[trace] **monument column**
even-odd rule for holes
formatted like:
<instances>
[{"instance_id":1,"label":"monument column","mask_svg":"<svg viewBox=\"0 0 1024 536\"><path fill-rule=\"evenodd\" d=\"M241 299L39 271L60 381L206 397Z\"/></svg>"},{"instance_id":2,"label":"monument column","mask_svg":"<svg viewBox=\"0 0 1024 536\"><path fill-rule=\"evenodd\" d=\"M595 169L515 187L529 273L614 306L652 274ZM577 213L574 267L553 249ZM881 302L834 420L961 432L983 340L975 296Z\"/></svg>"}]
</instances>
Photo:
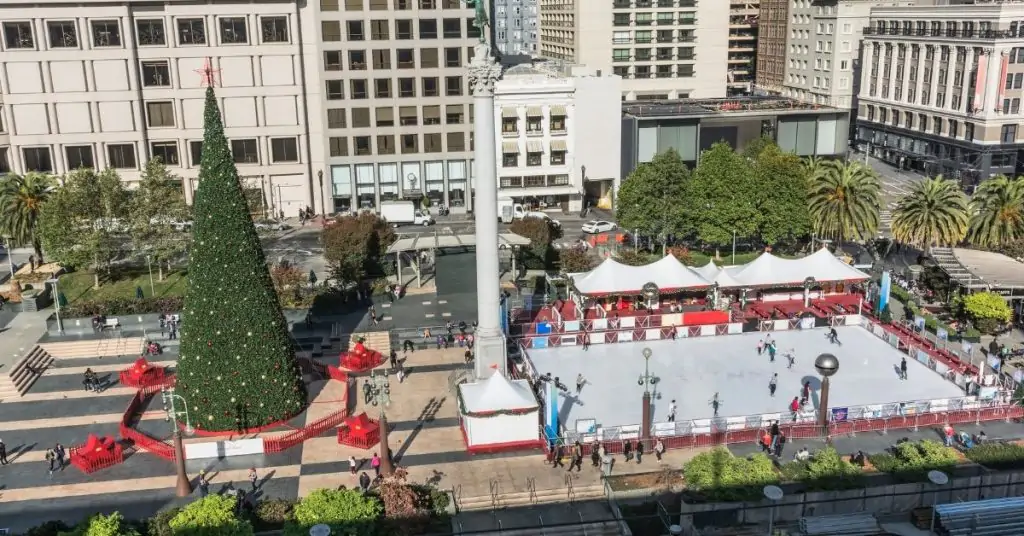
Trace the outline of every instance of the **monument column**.
<instances>
[{"instance_id":1,"label":"monument column","mask_svg":"<svg viewBox=\"0 0 1024 536\"><path fill-rule=\"evenodd\" d=\"M470 86L474 96L475 176L474 215L476 244L477 314L478 324L475 335L475 374L478 379L485 379L497 371L504 374L506 370L506 348L500 320L500 298L498 254L498 227L496 157L496 131L494 111L494 86L501 74L501 67L492 56L490 48L484 41L476 45L473 59L468 66Z\"/></svg>"}]
</instances>

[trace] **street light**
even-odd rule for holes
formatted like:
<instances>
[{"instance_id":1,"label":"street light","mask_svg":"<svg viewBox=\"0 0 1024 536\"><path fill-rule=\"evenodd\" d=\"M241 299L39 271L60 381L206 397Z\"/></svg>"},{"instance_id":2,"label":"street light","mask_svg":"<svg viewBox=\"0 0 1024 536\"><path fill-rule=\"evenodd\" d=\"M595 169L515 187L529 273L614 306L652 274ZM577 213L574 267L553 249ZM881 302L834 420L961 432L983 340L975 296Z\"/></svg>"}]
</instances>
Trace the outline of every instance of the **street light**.
<instances>
[{"instance_id":1,"label":"street light","mask_svg":"<svg viewBox=\"0 0 1024 536\"><path fill-rule=\"evenodd\" d=\"M326 215L325 197L323 185L323 170L318 170L317 174L319 181L319 186L321 198L321 215L322 219L325 219Z\"/></svg>"},{"instance_id":2,"label":"street light","mask_svg":"<svg viewBox=\"0 0 1024 536\"><path fill-rule=\"evenodd\" d=\"M52 278L45 280L45 283L53 285L53 292L55 304L57 325L59 334L63 335L64 333L63 325L60 316L60 295L58 285L58 278Z\"/></svg>"},{"instance_id":3,"label":"street light","mask_svg":"<svg viewBox=\"0 0 1024 536\"><path fill-rule=\"evenodd\" d=\"M13 284L15 272L13 257L13 249L12 245L13 241L11 237L6 237L6 250L11 277L11 281Z\"/></svg>"},{"instance_id":4,"label":"street light","mask_svg":"<svg viewBox=\"0 0 1024 536\"><path fill-rule=\"evenodd\" d=\"M180 497L189 496L192 492L192 486L186 471L184 451L181 432L177 422L177 417L183 413L186 423L186 432L190 435L194 432L190 420L187 403L181 395L177 395L173 387L162 386L161 391L165 421L172 423L174 450L177 474L176 494ZM179 399L185 410L180 412L176 409L175 401Z\"/></svg>"},{"instance_id":5,"label":"street light","mask_svg":"<svg viewBox=\"0 0 1024 536\"><path fill-rule=\"evenodd\" d=\"M784 492L780 487L773 485L768 485L763 488L763 495L773 503L770 509L769 520L769 525L768 536L772 536L774 527L774 518L775 504L784 497Z\"/></svg>"},{"instance_id":6,"label":"street light","mask_svg":"<svg viewBox=\"0 0 1024 536\"><path fill-rule=\"evenodd\" d=\"M949 481L948 475L942 471L932 470L927 473L927 476L930 482L934 484L936 487L933 498L932 513L930 525L930 532L934 534L934 530L936 519L936 508L938 500L939 487L946 485Z\"/></svg>"},{"instance_id":7,"label":"street light","mask_svg":"<svg viewBox=\"0 0 1024 536\"><path fill-rule=\"evenodd\" d=\"M151 254L146 256L149 275L149 279L151 287L151 298L155 298L155 289L152 271L151 258Z\"/></svg>"},{"instance_id":8,"label":"street light","mask_svg":"<svg viewBox=\"0 0 1024 536\"><path fill-rule=\"evenodd\" d=\"M645 359L645 370L644 374L638 377L638 385L643 386L645 390L642 399L643 406L642 411L642 418L641 439L650 439L650 434L652 425L651 404L651 395L650 386L656 384L656 377L650 374L649 367L649 361L653 353L649 347L646 347L642 350L642 354Z\"/></svg>"},{"instance_id":9,"label":"street light","mask_svg":"<svg viewBox=\"0 0 1024 536\"><path fill-rule=\"evenodd\" d=\"M814 364L815 368L822 377L819 410L818 424L822 427L827 426L829 421L828 416L828 401L830 381L829 378L837 372L839 367L838 359L834 355L827 353L823 353L817 357Z\"/></svg>"},{"instance_id":10,"label":"street light","mask_svg":"<svg viewBox=\"0 0 1024 536\"><path fill-rule=\"evenodd\" d=\"M387 372L381 374L371 371L371 375L367 380L367 397L373 406L379 406L380 410L379 422L381 458L381 473L386 476L393 472L393 468L390 449L388 443L388 426L385 409L390 403L390 387Z\"/></svg>"}]
</instances>

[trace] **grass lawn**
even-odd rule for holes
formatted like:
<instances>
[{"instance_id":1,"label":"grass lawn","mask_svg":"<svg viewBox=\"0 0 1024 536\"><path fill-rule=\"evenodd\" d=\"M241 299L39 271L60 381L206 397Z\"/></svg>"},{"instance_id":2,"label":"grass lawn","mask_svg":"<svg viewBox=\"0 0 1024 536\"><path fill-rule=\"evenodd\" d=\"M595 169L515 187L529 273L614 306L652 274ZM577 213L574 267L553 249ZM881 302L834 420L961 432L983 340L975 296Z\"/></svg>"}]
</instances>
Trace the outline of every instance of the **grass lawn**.
<instances>
[{"instance_id":1,"label":"grass lawn","mask_svg":"<svg viewBox=\"0 0 1024 536\"><path fill-rule=\"evenodd\" d=\"M84 271L67 274L60 277L59 286L60 291L71 305L77 301L91 301L121 298L129 299L136 298L136 287L141 287L146 298L183 296L187 285L187 275L185 271L165 272L165 277L163 281L158 280L158 272L153 270L153 286L155 294L151 291L149 272L145 269L114 272L110 279L101 279L101 287L94 289L94 272Z\"/></svg>"}]
</instances>

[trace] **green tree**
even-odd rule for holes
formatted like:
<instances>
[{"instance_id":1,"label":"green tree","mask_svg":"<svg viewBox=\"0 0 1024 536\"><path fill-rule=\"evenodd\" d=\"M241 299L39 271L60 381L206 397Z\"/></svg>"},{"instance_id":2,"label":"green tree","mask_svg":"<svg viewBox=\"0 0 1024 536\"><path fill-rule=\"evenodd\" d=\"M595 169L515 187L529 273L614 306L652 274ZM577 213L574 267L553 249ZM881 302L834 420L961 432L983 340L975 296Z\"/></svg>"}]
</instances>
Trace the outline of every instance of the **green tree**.
<instances>
[{"instance_id":1,"label":"green tree","mask_svg":"<svg viewBox=\"0 0 1024 536\"><path fill-rule=\"evenodd\" d=\"M130 222L132 242L135 250L152 256L158 267L159 280L163 280L165 264L170 270L170 263L182 256L187 249L189 235L184 226L189 218L189 209L185 202L181 179L169 171L158 156L148 162L142 174L138 189L132 197L130 209Z\"/></svg>"},{"instance_id":2,"label":"green tree","mask_svg":"<svg viewBox=\"0 0 1024 536\"><path fill-rule=\"evenodd\" d=\"M332 527L332 535L351 536L370 536L374 533L377 520L383 514L384 510L380 500L373 496L364 494L354 489L333 490L329 489L317 489L299 501L294 510L294 519L285 524L284 536L306 536L313 525L326 524Z\"/></svg>"},{"instance_id":3,"label":"green tree","mask_svg":"<svg viewBox=\"0 0 1024 536\"><path fill-rule=\"evenodd\" d=\"M98 173L88 168L82 168L71 172L64 177L64 186L55 190L43 207L39 222L39 234L43 245L53 259L65 266L80 268L88 267L93 270L95 286L99 287L101 274L109 275L113 262L120 258L125 249L128 228L126 220L129 195L117 173L111 168Z\"/></svg>"},{"instance_id":4,"label":"green tree","mask_svg":"<svg viewBox=\"0 0 1024 536\"><path fill-rule=\"evenodd\" d=\"M817 165L817 171L810 177L809 192L809 210L813 227L819 235L837 237L840 243L845 239L865 240L874 236L877 232L879 221L879 208L881 204L881 183L876 173L870 168L859 162L844 162L837 160L830 160Z\"/></svg>"},{"instance_id":5,"label":"green tree","mask_svg":"<svg viewBox=\"0 0 1024 536\"><path fill-rule=\"evenodd\" d=\"M582 247L574 247L559 250L560 272L565 274L572 273L580 273L587 272L593 269L595 265L595 258L589 254L587 250Z\"/></svg>"},{"instance_id":6,"label":"green tree","mask_svg":"<svg viewBox=\"0 0 1024 536\"><path fill-rule=\"evenodd\" d=\"M198 187L194 203L193 245L189 255L189 283L185 297L180 352L177 371L178 392L187 401L193 425L204 430L233 430L264 425L286 419L301 411L306 401L305 387L295 360L287 325L276 295L261 245L250 216L225 135L213 88L207 88L204 116L204 136Z\"/></svg>"},{"instance_id":7,"label":"green tree","mask_svg":"<svg viewBox=\"0 0 1024 536\"><path fill-rule=\"evenodd\" d=\"M396 237L392 227L374 213L363 212L355 215L347 215L338 218L323 230L321 240L324 247L324 255L330 267L334 279L342 285L358 284L368 277L385 273L384 265L388 247L395 241Z\"/></svg>"},{"instance_id":8,"label":"green tree","mask_svg":"<svg viewBox=\"0 0 1024 536\"><path fill-rule=\"evenodd\" d=\"M962 301L964 311L979 331L990 334L998 331L1000 327L1011 320L1013 311L1004 298L995 292L977 292L965 296Z\"/></svg>"},{"instance_id":9,"label":"green tree","mask_svg":"<svg viewBox=\"0 0 1024 536\"><path fill-rule=\"evenodd\" d=\"M742 153L745 158L752 160L756 160L764 150L770 147L778 147L774 140L768 136L761 136L761 137L747 144Z\"/></svg>"},{"instance_id":10,"label":"green tree","mask_svg":"<svg viewBox=\"0 0 1024 536\"><path fill-rule=\"evenodd\" d=\"M56 181L53 176L34 172L23 175L7 175L0 178L0 237L10 237L15 244L31 244L34 250L34 255L39 263L44 263L42 244L38 231L38 224L43 206L50 197L56 187Z\"/></svg>"},{"instance_id":11,"label":"green tree","mask_svg":"<svg viewBox=\"0 0 1024 536\"><path fill-rule=\"evenodd\" d=\"M509 228L510 232L529 239L530 243L528 254L524 258L525 265L530 268L545 269L554 257L552 242L561 236L560 229L548 218L526 217L514 221Z\"/></svg>"},{"instance_id":12,"label":"green tree","mask_svg":"<svg viewBox=\"0 0 1024 536\"><path fill-rule=\"evenodd\" d=\"M1011 179L1004 176L997 176L983 182L976 191L971 202L972 214L969 224L968 241L980 247L996 247L1024 237L1024 178Z\"/></svg>"},{"instance_id":13,"label":"green tree","mask_svg":"<svg viewBox=\"0 0 1024 536\"><path fill-rule=\"evenodd\" d=\"M753 194L757 228L756 233L765 243L774 244L785 238L793 239L810 234L811 226L807 194L807 170L802 160L794 154L784 152L772 142L763 146L752 162Z\"/></svg>"},{"instance_id":14,"label":"green tree","mask_svg":"<svg viewBox=\"0 0 1024 536\"><path fill-rule=\"evenodd\" d=\"M696 223L697 236L704 242L717 246L731 244L734 234L740 237L750 237L756 232L759 215L755 203L754 184L750 162L734 151L727 143L719 142L702 153L698 167L694 170L688 197L692 218Z\"/></svg>"},{"instance_id":15,"label":"green tree","mask_svg":"<svg viewBox=\"0 0 1024 536\"><path fill-rule=\"evenodd\" d=\"M633 266L641 266L649 264L658 260L656 256L646 251L642 250L623 249L616 253L614 257L614 260L622 264Z\"/></svg>"},{"instance_id":16,"label":"green tree","mask_svg":"<svg viewBox=\"0 0 1024 536\"><path fill-rule=\"evenodd\" d=\"M687 224L684 210L687 188L690 181L690 173L677 152L673 148L657 155L649 162L641 163L622 183L617 194L616 205L616 216L620 227L629 231L663 239L669 235L685 234L691 229Z\"/></svg>"},{"instance_id":17,"label":"green tree","mask_svg":"<svg viewBox=\"0 0 1024 536\"><path fill-rule=\"evenodd\" d=\"M967 197L955 182L946 180L940 175L934 178L918 181L912 186L910 191L899 200L893 213L892 228L893 237L898 241L916 246L925 252L931 245L951 246L960 242L966 235L969 217Z\"/></svg>"},{"instance_id":18,"label":"green tree","mask_svg":"<svg viewBox=\"0 0 1024 536\"><path fill-rule=\"evenodd\" d=\"M169 525L175 536L253 536L253 528L249 521L241 520L235 514L238 499L232 496L214 494L207 496L184 507L170 520Z\"/></svg>"},{"instance_id":19,"label":"green tree","mask_svg":"<svg viewBox=\"0 0 1024 536\"><path fill-rule=\"evenodd\" d=\"M117 511L109 515L97 514L90 517L76 526L72 531L61 533L61 536L139 536L139 532L126 523L122 514Z\"/></svg>"}]
</instances>

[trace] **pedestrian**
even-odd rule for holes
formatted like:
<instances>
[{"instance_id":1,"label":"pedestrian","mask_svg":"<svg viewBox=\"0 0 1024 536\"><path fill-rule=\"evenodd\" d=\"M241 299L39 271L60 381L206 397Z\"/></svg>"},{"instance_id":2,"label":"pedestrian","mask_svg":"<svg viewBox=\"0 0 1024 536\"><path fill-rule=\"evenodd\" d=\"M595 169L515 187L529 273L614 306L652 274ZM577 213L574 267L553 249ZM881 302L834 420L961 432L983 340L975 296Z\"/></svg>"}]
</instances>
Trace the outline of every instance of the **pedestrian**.
<instances>
[{"instance_id":1,"label":"pedestrian","mask_svg":"<svg viewBox=\"0 0 1024 536\"><path fill-rule=\"evenodd\" d=\"M379 457L377 453L374 453L371 462L371 466L375 473L375 477L379 477L380 475L381 458Z\"/></svg>"},{"instance_id":2,"label":"pedestrian","mask_svg":"<svg viewBox=\"0 0 1024 536\"><path fill-rule=\"evenodd\" d=\"M656 457L656 460L660 462L664 453L666 448L661 438L658 438L655 443L653 450Z\"/></svg>"},{"instance_id":3,"label":"pedestrian","mask_svg":"<svg viewBox=\"0 0 1024 536\"><path fill-rule=\"evenodd\" d=\"M255 467L251 467L248 474L248 478L251 484L252 492L256 492L257 488L258 475Z\"/></svg>"},{"instance_id":4,"label":"pedestrian","mask_svg":"<svg viewBox=\"0 0 1024 536\"><path fill-rule=\"evenodd\" d=\"M369 489L371 484L371 480L366 472L361 472L359 479L359 485L361 492L366 493Z\"/></svg>"},{"instance_id":5,"label":"pedestrian","mask_svg":"<svg viewBox=\"0 0 1024 536\"><path fill-rule=\"evenodd\" d=\"M798 397L794 397L792 401L789 406L793 422L797 421L797 416L801 406Z\"/></svg>"},{"instance_id":6,"label":"pedestrian","mask_svg":"<svg viewBox=\"0 0 1024 536\"><path fill-rule=\"evenodd\" d=\"M767 350L769 355L770 361L770 362L774 362L775 359L776 349L774 342L772 343L767 345Z\"/></svg>"},{"instance_id":7,"label":"pedestrian","mask_svg":"<svg viewBox=\"0 0 1024 536\"><path fill-rule=\"evenodd\" d=\"M799 403L801 407L807 404L809 400L811 388L810 385L810 381L805 381L803 385Z\"/></svg>"},{"instance_id":8,"label":"pedestrian","mask_svg":"<svg viewBox=\"0 0 1024 536\"><path fill-rule=\"evenodd\" d=\"M165 314L161 313L158 318L161 333L161 337L165 337L167 324L166 318Z\"/></svg>"},{"instance_id":9,"label":"pedestrian","mask_svg":"<svg viewBox=\"0 0 1024 536\"><path fill-rule=\"evenodd\" d=\"M774 398L777 387L778 379L778 373L775 373L770 380L769 385L770 396Z\"/></svg>"},{"instance_id":10,"label":"pedestrian","mask_svg":"<svg viewBox=\"0 0 1024 536\"><path fill-rule=\"evenodd\" d=\"M563 456L564 458L564 447L560 444L555 444L552 455L553 468L564 467Z\"/></svg>"},{"instance_id":11,"label":"pedestrian","mask_svg":"<svg viewBox=\"0 0 1024 536\"><path fill-rule=\"evenodd\" d=\"M6 446L4 442L0 439L0 465L8 465Z\"/></svg>"},{"instance_id":12,"label":"pedestrian","mask_svg":"<svg viewBox=\"0 0 1024 536\"><path fill-rule=\"evenodd\" d=\"M900 376L902 380L907 380L907 362L905 357L901 359L900 368Z\"/></svg>"},{"instance_id":13,"label":"pedestrian","mask_svg":"<svg viewBox=\"0 0 1024 536\"><path fill-rule=\"evenodd\" d=\"M788 362L787 369L791 369L795 363L795 348L791 348L786 355Z\"/></svg>"},{"instance_id":14,"label":"pedestrian","mask_svg":"<svg viewBox=\"0 0 1024 536\"><path fill-rule=\"evenodd\" d=\"M676 401L674 398L670 403L668 410L668 422L674 422L676 418L677 408Z\"/></svg>"},{"instance_id":15,"label":"pedestrian","mask_svg":"<svg viewBox=\"0 0 1024 536\"><path fill-rule=\"evenodd\" d=\"M57 463L60 470L63 471L65 465L66 451L64 447L58 442L53 449L55 454Z\"/></svg>"},{"instance_id":16,"label":"pedestrian","mask_svg":"<svg viewBox=\"0 0 1024 536\"><path fill-rule=\"evenodd\" d=\"M592 444L591 451L591 456L590 454L592 465L593 467L597 468L600 466L601 458L600 452L601 448L599 443L596 441Z\"/></svg>"},{"instance_id":17,"label":"pedestrian","mask_svg":"<svg viewBox=\"0 0 1024 536\"><path fill-rule=\"evenodd\" d=\"M389 357L390 367L393 368L397 368L398 364L398 358L397 353L393 348L390 352Z\"/></svg>"},{"instance_id":18,"label":"pedestrian","mask_svg":"<svg viewBox=\"0 0 1024 536\"><path fill-rule=\"evenodd\" d=\"M56 455L53 449L47 449L44 456L45 460L48 464L49 475L52 477L56 462Z\"/></svg>"},{"instance_id":19,"label":"pedestrian","mask_svg":"<svg viewBox=\"0 0 1024 536\"><path fill-rule=\"evenodd\" d=\"M953 447L955 433L954 429L951 425L947 423L943 428L945 447Z\"/></svg>"},{"instance_id":20,"label":"pedestrian","mask_svg":"<svg viewBox=\"0 0 1024 536\"><path fill-rule=\"evenodd\" d=\"M576 382L576 394L579 395L583 388L586 383L586 380L581 372L577 377Z\"/></svg>"},{"instance_id":21,"label":"pedestrian","mask_svg":"<svg viewBox=\"0 0 1024 536\"><path fill-rule=\"evenodd\" d=\"M206 497L209 492L209 482L206 476L206 470L200 470L198 478L198 484L200 492L202 497Z\"/></svg>"},{"instance_id":22,"label":"pedestrian","mask_svg":"<svg viewBox=\"0 0 1024 536\"><path fill-rule=\"evenodd\" d=\"M719 393L717 391L713 397L713 399L709 402L713 409L713 416L717 418L718 414L720 405Z\"/></svg>"},{"instance_id":23,"label":"pedestrian","mask_svg":"<svg viewBox=\"0 0 1024 536\"><path fill-rule=\"evenodd\" d=\"M91 368L87 368L83 375L83 379L82 383L86 391L91 391L95 390L93 376L94 374Z\"/></svg>"},{"instance_id":24,"label":"pedestrian","mask_svg":"<svg viewBox=\"0 0 1024 536\"><path fill-rule=\"evenodd\" d=\"M757 346L757 353L758 355L762 355L764 347L764 340L762 339L758 341Z\"/></svg>"},{"instance_id":25,"label":"pedestrian","mask_svg":"<svg viewBox=\"0 0 1024 536\"><path fill-rule=\"evenodd\" d=\"M177 339L177 333L178 329L176 320L172 318L169 322L168 328L169 332L168 340L173 340Z\"/></svg>"},{"instance_id":26,"label":"pedestrian","mask_svg":"<svg viewBox=\"0 0 1024 536\"><path fill-rule=\"evenodd\" d=\"M781 458L787 439L784 433L780 433L776 441L774 454L777 458Z\"/></svg>"},{"instance_id":27,"label":"pedestrian","mask_svg":"<svg viewBox=\"0 0 1024 536\"><path fill-rule=\"evenodd\" d=\"M351 475L355 475L357 473L358 465L359 465L354 456L350 456L348 460Z\"/></svg>"},{"instance_id":28,"label":"pedestrian","mask_svg":"<svg viewBox=\"0 0 1024 536\"><path fill-rule=\"evenodd\" d=\"M837 330L833 327L831 329L830 327L829 335L830 343L833 344L841 345L840 340L839 342Z\"/></svg>"},{"instance_id":29,"label":"pedestrian","mask_svg":"<svg viewBox=\"0 0 1024 536\"><path fill-rule=\"evenodd\" d=\"M444 344L444 338L441 334L436 337L436 349L440 350Z\"/></svg>"},{"instance_id":30,"label":"pedestrian","mask_svg":"<svg viewBox=\"0 0 1024 536\"><path fill-rule=\"evenodd\" d=\"M631 461L633 456L632 447L632 443L627 440L623 442L623 452L626 463L627 462Z\"/></svg>"},{"instance_id":31,"label":"pedestrian","mask_svg":"<svg viewBox=\"0 0 1024 536\"><path fill-rule=\"evenodd\" d=\"M766 430L762 435L760 441L762 452L768 452L770 448L771 444L771 437L770 432Z\"/></svg>"},{"instance_id":32,"label":"pedestrian","mask_svg":"<svg viewBox=\"0 0 1024 536\"><path fill-rule=\"evenodd\" d=\"M642 458L644 451L644 446L642 440L637 440L635 451L636 453L637 464L640 464L642 462Z\"/></svg>"},{"instance_id":33,"label":"pedestrian","mask_svg":"<svg viewBox=\"0 0 1024 536\"><path fill-rule=\"evenodd\" d=\"M774 452L778 440L781 433L778 421L773 421L770 427L771 441L771 447Z\"/></svg>"},{"instance_id":34,"label":"pedestrian","mask_svg":"<svg viewBox=\"0 0 1024 536\"><path fill-rule=\"evenodd\" d=\"M590 336L589 332L585 331L584 330L583 337L583 347L584 351L588 350L591 344Z\"/></svg>"},{"instance_id":35,"label":"pedestrian","mask_svg":"<svg viewBox=\"0 0 1024 536\"><path fill-rule=\"evenodd\" d=\"M404 383L404 379L406 375L404 367L400 366L397 371L397 375L400 383Z\"/></svg>"},{"instance_id":36,"label":"pedestrian","mask_svg":"<svg viewBox=\"0 0 1024 536\"><path fill-rule=\"evenodd\" d=\"M570 472L574 466L577 468L577 472L582 471L583 453L582 446L578 440L573 444L572 453L571 464L569 468Z\"/></svg>"},{"instance_id":37,"label":"pedestrian","mask_svg":"<svg viewBox=\"0 0 1024 536\"><path fill-rule=\"evenodd\" d=\"M375 327L379 324L378 318L375 310L371 305L369 312L371 320L372 325Z\"/></svg>"}]
</instances>

